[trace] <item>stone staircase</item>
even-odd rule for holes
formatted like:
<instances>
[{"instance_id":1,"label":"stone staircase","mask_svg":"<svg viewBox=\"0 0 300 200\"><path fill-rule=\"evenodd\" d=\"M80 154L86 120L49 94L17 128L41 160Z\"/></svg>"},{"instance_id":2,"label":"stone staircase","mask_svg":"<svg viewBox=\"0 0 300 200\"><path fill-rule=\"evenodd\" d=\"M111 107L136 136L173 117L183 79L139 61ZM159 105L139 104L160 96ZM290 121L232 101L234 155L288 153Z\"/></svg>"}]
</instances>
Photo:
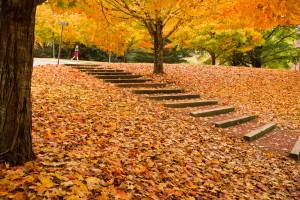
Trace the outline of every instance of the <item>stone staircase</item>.
<instances>
[{"instance_id":1,"label":"stone staircase","mask_svg":"<svg viewBox=\"0 0 300 200\"><path fill-rule=\"evenodd\" d=\"M183 89L177 88L168 88L166 83L152 83L153 80L144 78L140 75L135 75L129 72L125 72L122 70L117 70L109 68L104 68L93 66L72 66L81 71L103 80L104 82L115 83L115 86L123 88L130 88L133 93L142 95L149 100L164 101L163 106L170 108L192 108L205 106L206 108L193 111L189 113L190 116L195 117L210 117L235 112L235 106L218 106L218 100L201 100L199 94L187 94ZM218 128L227 128L233 126L238 126L250 122L256 118L256 116L251 114L247 114L241 116L231 117L228 119L219 121L215 121L211 124ZM276 123L272 122L255 128L251 131L244 134L242 138L247 141L252 142L272 132L276 127ZM289 157L296 160L300 160L300 137L299 137L289 154ZM165 102L165 100L176 100L169 102ZM206 107L213 106L213 108L208 108ZM183 101L177 101L179 100L185 100Z\"/></svg>"}]
</instances>

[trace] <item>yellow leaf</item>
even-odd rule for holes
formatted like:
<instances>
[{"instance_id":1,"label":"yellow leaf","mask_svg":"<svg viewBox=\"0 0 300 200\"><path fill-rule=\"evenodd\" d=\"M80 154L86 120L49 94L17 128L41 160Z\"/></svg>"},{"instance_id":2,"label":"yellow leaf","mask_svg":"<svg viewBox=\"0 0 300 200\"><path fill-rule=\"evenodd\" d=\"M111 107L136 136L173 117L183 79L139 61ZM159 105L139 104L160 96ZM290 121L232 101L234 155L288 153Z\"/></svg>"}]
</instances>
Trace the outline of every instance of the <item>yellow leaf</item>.
<instances>
[{"instance_id":1,"label":"yellow leaf","mask_svg":"<svg viewBox=\"0 0 300 200\"><path fill-rule=\"evenodd\" d=\"M162 191L164 191L164 188L168 187L167 186L167 184L165 183L161 183L158 185L158 189Z\"/></svg>"},{"instance_id":2,"label":"yellow leaf","mask_svg":"<svg viewBox=\"0 0 300 200\"><path fill-rule=\"evenodd\" d=\"M90 140L88 140L87 143L88 145L92 145L94 143Z\"/></svg>"},{"instance_id":3,"label":"yellow leaf","mask_svg":"<svg viewBox=\"0 0 300 200\"><path fill-rule=\"evenodd\" d=\"M246 185L248 189L254 189L255 188L251 183L247 182Z\"/></svg>"},{"instance_id":4,"label":"yellow leaf","mask_svg":"<svg viewBox=\"0 0 300 200\"><path fill-rule=\"evenodd\" d=\"M45 131L46 134L51 134L51 129L49 128L48 127Z\"/></svg>"},{"instance_id":5,"label":"yellow leaf","mask_svg":"<svg viewBox=\"0 0 300 200\"><path fill-rule=\"evenodd\" d=\"M99 133L103 128L102 124L100 124L96 126L96 129Z\"/></svg>"},{"instance_id":6,"label":"yellow leaf","mask_svg":"<svg viewBox=\"0 0 300 200\"><path fill-rule=\"evenodd\" d=\"M25 178L25 182L26 181L30 183L33 182L35 178L32 176L26 176Z\"/></svg>"},{"instance_id":7,"label":"yellow leaf","mask_svg":"<svg viewBox=\"0 0 300 200\"><path fill-rule=\"evenodd\" d=\"M5 161L5 166L8 170L9 166L9 163L6 163Z\"/></svg>"},{"instance_id":8,"label":"yellow leaf","mask_svg":"<svg viewBox=\"0 0 300 200\"><path fill-rule=\"evenodd\" d=\"M45 186L45 187L50 188L54 186L54 183L50 180L52 179L45 177L47 178L40 178L41 183Z\"/></svg>"},{"instance_id":9,"label":"yellow leaf","mask_svg":"<svg viewBox=\"0 0 300 200\"><path fill-rule=\"evenodd\" d=\"M97 198L97 200L108 200L108 198L106 194L106 193L103 192L100 197L99 195Z\"/></svg>"},{"instance_id":10,"label":"yellow leaf","mask_svg":"<svg viewBox=\"0 0 300 200\"><path fill-rule=\"evenodd\" d=\"M75 195L69 195L71 196L66 196L65 199L68 200L79 200L79 197Z\"/></svg>"},{"instance_id":11,"label":"yellow leaf","mask_svg":"<svg viewBox=\"0 0 300 200\"><path fill-rule=\"evenodd\" d=\"M86 180L88 189L92 190L90 189L96 189L98 186L100 182L100 181L101 180L96 177L88 177Z\"/></svg>"}]
</instances>

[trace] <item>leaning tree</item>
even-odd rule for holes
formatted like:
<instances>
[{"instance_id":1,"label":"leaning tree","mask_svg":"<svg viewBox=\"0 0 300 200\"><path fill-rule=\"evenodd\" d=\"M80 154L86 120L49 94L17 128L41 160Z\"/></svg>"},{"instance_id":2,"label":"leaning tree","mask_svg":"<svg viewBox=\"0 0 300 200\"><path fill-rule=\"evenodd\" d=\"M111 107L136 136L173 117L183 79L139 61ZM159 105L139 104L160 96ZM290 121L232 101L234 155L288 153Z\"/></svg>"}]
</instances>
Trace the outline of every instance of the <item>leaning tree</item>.
<instances>
[{"instance_id":1,"label":"leaning tree","mask_svg":"<svg viewBox=\"0 0 300 200\"><path fill-rule=\"evenodd\" d=\"M0 3L0 163L6 162L12 165L20 165L35 158L35 155L32 148L31 128L32 122L31 89L31 83L33 64L33 56L34 34L36 7L46 0L1 0Z\"/></svg>"}]
</instances>

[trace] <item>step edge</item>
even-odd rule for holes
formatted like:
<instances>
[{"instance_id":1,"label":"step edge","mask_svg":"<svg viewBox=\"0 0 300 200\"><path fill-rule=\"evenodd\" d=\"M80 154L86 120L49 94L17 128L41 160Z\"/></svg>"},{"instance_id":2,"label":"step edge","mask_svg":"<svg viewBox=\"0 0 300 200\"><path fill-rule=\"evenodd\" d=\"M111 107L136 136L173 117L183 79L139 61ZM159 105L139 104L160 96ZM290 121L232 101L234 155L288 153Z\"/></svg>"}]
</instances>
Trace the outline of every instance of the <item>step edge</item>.
<instances>
[{"instance_id":1,"label":"step edge","mask_svg":"<svg viewBox=\"0 0 300 200\"><path fill-rule=\"evenodd\" d=\"M289 157L298 161L299 159L300 161L300 136L299 136L292 149L289 154Z\"/></svg>"},{"instance_id":2,"label":"step edge","mask_svg":"<svg viewBox=\"0 0 300 200\"><path fill-rule=\"evenodd\" d=\"M272 122L273 123L270 123L258 128L243 136L243 139L251 142L252 141L253 141L260 138L274 130L276 127L276 123Z\"/></svg>"},{"instance_id":3,"label":"step edge","mask_svg":"<svg viewBox=\"0 0 300 200\"><path fill-rule=\"evenodd\" d=\"M162 104L166 107L176 108L193 107L203 106L210 105L214 105L218 104L218 101L216 100L210 100L204 101L204 100L202 101L185 102L163 103L165 104Z\"/></svg>"},{"instance_id":4,"label":"step edge","mask_svg":"<svg viewBox=\"0 0 300 200\"><path fill-rule=\"evenodd\" d=\"M237 125L240 124L239 121L246 120L248 121L243 122L241 123L245 123L250 121L256 118L258 116L252 115L245 115L240 117L234 118L233 118L226 120L215 122L212 123L217 127L224 128L223 124L224 125L227 125L225 124L230 123L236 122L238 123L233 125ZM230 125L224 127L234 126L230 124Z\"/></svg>"},{"instance_id":5,"label":"step edge","mask_svg":"<svg viewBox=\"0 0 300 200\"><path fill-rule=\"evenodd\" d=\"M198 114L202 114L218 111L220 111L225 110L223 111L230 110L227 112L231 112L235 110L235 107L233 106L226 106L228 107L214 108L216 109L203 110L192 112L189 114L192 116L197 116Z\"/></svg>"}]
</instances>

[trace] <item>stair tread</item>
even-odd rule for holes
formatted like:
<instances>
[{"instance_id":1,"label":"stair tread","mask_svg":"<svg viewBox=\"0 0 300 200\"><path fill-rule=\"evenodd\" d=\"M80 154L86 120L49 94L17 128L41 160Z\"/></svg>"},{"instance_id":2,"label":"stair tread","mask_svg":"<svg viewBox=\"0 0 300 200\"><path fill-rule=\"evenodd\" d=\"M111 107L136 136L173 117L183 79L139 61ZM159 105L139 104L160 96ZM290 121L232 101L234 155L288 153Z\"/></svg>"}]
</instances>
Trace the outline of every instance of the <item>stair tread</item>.
<instances>
[{"instance_id":1,"label":"stair tread","mask_svg":"<svg viewBox=\"0 0 300 200\"><path fill-rule=\"evenodd\" d=\"M220 114L224 114L228 112L234 111L235 108L232 106L228 106L224 107L221 107L210 109L195 111L190 113L190 115L196 117L201 116L199 117L211 116Z\"/></svg>"},{"instance_id":2,"label":"stair tread","mask_svg":"<svg viewBox=\"0 0 300 200\"><path fill-rule=\"evenodd\" d=\"M202 106L209 105L217 104L219 102L215 100L199 100L197 101L193 101L177 102L172 102L164 103L164 106L169 107L177 108L192 107Z\"/></svg>"},{"instance_id":3,"label":"stair tread","mask_svg":"<svg viewBox=\"0 0 300 200\"><path fill-rule=\"evenodd\" d=\"M146 98L156 100L164 100L179 99L183 99L196 98L200 98L200 95L198 94L167 94L163 95L156 95L146 96Z\"/></svg>"},{"instance_id":4,"label":"stair tread","mask_svg":"<svg viewBox=\"0 0 300 200\"><path fill-rule=\"evenodd\" d=\"M244 136L243 138L248 141L252 141L257 139L272 131L276 127L276 123L272 123L274 122L267 124L256 129L245 135Z\"/></svg>"},{"instance_id":5,"label":"stair tread","mask_svg":"<svg viewBox=\"0 0 300 200\"><path fill-rule=\"evenodd\" d=\"M290 153L289 152L289 157L293 158L294 159L299 160L300 158L300 136L299 136L292 149Z\"/></svg>"},{"instance_id":6,"label":"stair tread","mask_svg":"<svg viewBox=\"0 0 300 200\"><path fill-rule=\"evenodd\" d=\"M216 127L227 128L227 127L236 125L248 122L256 118L256 116L254 115L246 115L238 117L237 117L225 120L214 122L212 123L214 123Z\"/></svg>"}]
</instances>

